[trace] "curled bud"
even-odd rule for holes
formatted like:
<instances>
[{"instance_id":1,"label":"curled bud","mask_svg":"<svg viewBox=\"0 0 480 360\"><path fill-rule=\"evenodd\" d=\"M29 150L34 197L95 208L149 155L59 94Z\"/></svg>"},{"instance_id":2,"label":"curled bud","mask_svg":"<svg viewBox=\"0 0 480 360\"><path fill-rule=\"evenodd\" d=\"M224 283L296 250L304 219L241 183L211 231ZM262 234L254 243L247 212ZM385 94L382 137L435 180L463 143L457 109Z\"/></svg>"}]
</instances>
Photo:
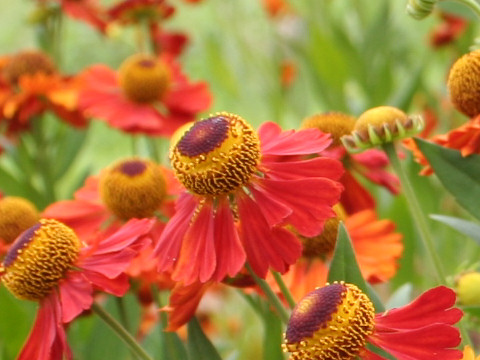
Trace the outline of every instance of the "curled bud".
<instances>
[{"instance_id":1,"label":"curled bud","mask_svg":"<svg viewBox=\"0 0 480 360\"><path fill-rule=\"evenodd\" d=\"M434 7L438 0L409 0L406 9L408 14L414 18L418 20L422 20L433 12Z\"/></svg>"}]
</instances>

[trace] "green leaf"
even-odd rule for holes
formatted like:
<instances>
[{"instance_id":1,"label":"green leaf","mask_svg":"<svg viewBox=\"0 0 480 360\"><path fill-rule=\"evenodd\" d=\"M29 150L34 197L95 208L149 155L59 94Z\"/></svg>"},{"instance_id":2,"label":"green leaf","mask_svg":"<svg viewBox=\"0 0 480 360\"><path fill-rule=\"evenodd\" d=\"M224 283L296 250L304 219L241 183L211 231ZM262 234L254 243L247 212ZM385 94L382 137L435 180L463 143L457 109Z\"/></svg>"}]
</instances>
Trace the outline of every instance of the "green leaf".
<instances>
[{"instance_id":1,"label":"green leaf","mask_svg":"<svg viewBox=\"0 0 480 360\"><path fill-rule=\"evenodd\" d=\"M480 225L466 220L450 216L432 214L429 216L433 219L443 223L447 225L461 233L471 238L480 245Z\"/></svg>"},{"instance_id":2,"label":"green leaf","mask_svg":"<svg viewBox=\"0 0 480 360\"><path fill-rule=\"evenodd\" d=\"M188 339L187 347L188 351L188 358L191 360L222 360L216 349L205 334L202 329L196 317L194 317L187 323Z\"/></svg>"},{"instance_id":3,"label":"green leaf","mask_svg":"<svg viewBox=\"0 0 480 360\"><path fill-rule=\"evenodd\" d=\"M284 360L284 354L282 350L280 345L283 341L282 322L278 315L270 310L268 310L263 314L264 328L265 330L264 337L263 360Z\"/></svg>"},{"instance_id":4,"label":"green leaf","mask_svg":"<svg viewBox=\"0 0 480 360\"><path fill-rule=\"evenodd\" d=\"M349 235L343 223L341 223L339 227L337 241L333 258L331 262L328 277L328 282L343 281L356 285L370 298L374 305L377 312L384 311L384 307L372 287L366 283L362 275L356 259Z\"/></svg>"},{"instance_id":5,"label":"green leaf","mask_svg":"<svg viewBox=\"0 0 480 360\"><path fill-rule=\"evenodd\" d=\"M458 203L478 219L480 219L480 203L478 200L480 197L480 155L471 155L467 157L463 157L459 151L450 149L416 138L415 140L420 149L434 170L439 180L444 186L456 199Z\"/></svg>"}]
</instances>

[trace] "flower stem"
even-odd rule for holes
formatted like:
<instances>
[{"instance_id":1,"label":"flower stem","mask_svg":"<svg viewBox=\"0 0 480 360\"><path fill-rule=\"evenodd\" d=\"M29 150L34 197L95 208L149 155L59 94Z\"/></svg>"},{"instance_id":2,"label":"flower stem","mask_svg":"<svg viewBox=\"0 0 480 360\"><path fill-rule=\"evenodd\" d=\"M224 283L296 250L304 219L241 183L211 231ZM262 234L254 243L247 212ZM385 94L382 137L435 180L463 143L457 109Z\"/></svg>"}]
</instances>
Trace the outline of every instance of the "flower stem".
<instances>
[{"instance_id":1,"label":"flower stem","mask_svg":"<svg viewBox=\"0 0 480 360\"><path fill-rule=\"evenodd\" d=\"M289 319L289 315L278 296L274 292L266 281L258 277L249 264L246 264L246 267L250 274L254 279L256 283L262 290L271 304L277 311L283 323L287 323Z\"/></svg>"},{"instance_id":2,"label":"flower stem","mask_svg":"<svg viewBox=\"0 0 480 360\"><path fill-rule=\"evenodd\" d=\"M283 280L281 274L277 272L272 270L271 272L274 277L276 282L290 307L292 309L294 308L296 304L294 299L290 291Z\"/></svg>"},{"instance_id":3,"label":"flower stem","mask_svg":"<svg viewBox=\"0 0 480 360\"><path fill-rule=\"evenodd\" d=\"M154 360L138 343L130 333L115 319L96 303L93 303L91 307L92 311L96 313L124 342L133 352L138 358L145 360Z\"/></svg>"},{"instance_id":4,"label":"flower stem","mask_svg":"<svg viewBox=\"0 0 480 360\"><path fill-rule=\"evenodd\" d=\"M434 266L438 282L442 284L446 284L446 277L439 257L435 249L433 238L429 229L427 221L420 206L416 196L406 174L401 166L393 141L382 145L383 149L388 157L391 165L400 179L403 191L404 194L407 200L407 204L414 222L429 256Z\"/></svg>"}]
</instances>

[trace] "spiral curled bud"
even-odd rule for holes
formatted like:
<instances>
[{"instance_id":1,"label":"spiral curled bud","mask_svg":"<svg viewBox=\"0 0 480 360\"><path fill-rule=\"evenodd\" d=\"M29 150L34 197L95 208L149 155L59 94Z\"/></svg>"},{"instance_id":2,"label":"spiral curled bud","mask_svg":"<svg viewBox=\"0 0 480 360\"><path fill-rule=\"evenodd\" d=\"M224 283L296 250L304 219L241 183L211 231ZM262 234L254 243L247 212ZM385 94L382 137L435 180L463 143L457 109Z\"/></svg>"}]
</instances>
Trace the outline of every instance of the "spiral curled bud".
<instances>
[{"instance_id":1,"label":"spiral curled bud","mask_svg":"<svg viewBox=\"0 0 480 360\"><path fill-rule=\"evenodd\" d=\"M437 0L409 0L406 10L409 15L415 19L419 20L423 19L432 13L436 3L439 1Z\"/></svg>"}]
</instances>

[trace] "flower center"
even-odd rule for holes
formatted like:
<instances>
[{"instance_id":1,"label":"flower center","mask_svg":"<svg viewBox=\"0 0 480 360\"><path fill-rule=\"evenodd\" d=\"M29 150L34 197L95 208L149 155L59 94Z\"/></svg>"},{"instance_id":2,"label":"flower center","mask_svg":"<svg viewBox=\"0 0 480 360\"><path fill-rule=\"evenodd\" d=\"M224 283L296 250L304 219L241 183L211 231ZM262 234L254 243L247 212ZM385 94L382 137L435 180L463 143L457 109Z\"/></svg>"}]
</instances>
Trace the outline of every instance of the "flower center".
<instances>
[{"instance_id":1,"label":"flower center","mask_svg":"<svg viewBox=\"0 0 480 360\"><path fill-rule=\"evenodd\" d=\"M126 97L132 101L140 103L149 103L161 99L168 89L170 84L170 79L171 75L169 70L166 65L160 60L153 56L142 54L136 54L126 59L121 65L118 73L119 79L119 83Z\"/></svg>"},{"instance_id":2,"label":"flower center","mask_svg":"<svg viewBox=\"0 0 480 360\"><path fill-rule=\"evenodd\" d=\"M366 295L361 292L355 285L342 283L330 284L315 290L306 295L295 307L290 318L285 335L285 344L281 345L285 352L292 352L290 360L311 360L315 359L330 360L348 360L355 359L359 352L365 346L367 337L373 333L375 312L373 305Z\"/></svg>"},{"instance_id":3,"label":"flower center","mask_svg":"<svg viewBox=\"0 0 480 360\"><path fill-rule=\"evenodd\" d=\"M222 195L227 194L247 183L255 172L260 158L260 151L259 138L253 129L244 119L237 115L228 113L219 113L214 116L194 123L192 127L186 131L177 143L172 147L170 155L172 166L178 178L188 190L198 195Z\"/></svg>"},{"instance_id":4,"label":"flower center","mask_svg":"<svg viewBox=\"0 0 480 360\"><path fill-rule=\"evenodd\" d=\"M51 219L41 219L39 222L21 234L11 246L0 268L1 280L11 293L20 299L36 301L40 300L47 296L63 277L66 271L70 268L77 258L80 250L80 242L73 230L58 221Z\"/></svg>"},{"instance_id":5,"label":"flower center","mask_svg":"<svg viewBox=\"0 0 480 360\"><path fill-rule=\"evenodd\" d=\"M338 112L326 112L328 113L318 114L305 118L302 123L301 128L304 129L313 128L318 129L323 132L331 134L332 140L332 146L337 146L341 144L340 138L345 135L350 134L354 127L356 119L352 116Z\"/></svg>"},{"instance_id":6,"label":"flower center","mask_svg":"<svg viewBox=\"0 0 480 360\"><path fill-rule=\"evenodd\" d=\"M0 238L4 240L7 243L11 243L24 231L37 223L39 216L37 209L31 202L25 199L18 197L8 196L0 199Z\"/></svg>"},{"instance_id":7,"label":"flower center","mask_svg":"<svg viewBox=\"0 0 480 360\"><path fill-rule=\"evenodd\" d=\"M33 75L38 73L53 74L56 70L54 63L50 57L39 51L24 51L16 54L11 57L3 69L3 74L8 82L13 85L17 84L21 76L26 75Z\"/></svg>"},{"instance_id":8,"label":"flower center","mask_svg":"<svg viewBox=\"0 0 480 360\"><path fill-rule=\"evenodd\" d=\"M161 167L157 164L151 161L134 158L119 161L101 175L100 186L100 192L102 200L112 213L122 220L127 220L133 218L145 218L154 216L155 211L159 208L166 195L166 182Z\"/></svg>"},{"instance_id":9,"label":"flower center","mask_svg":"<svg viewBox=\"0 0 480 360\"><path fill-rule=\"evenodd\" d=\"M299 235L299 239L301 240L303 247L302 256L306 258L313 258L324 257L329 254L334 250L337 240L338 228L340 221L344 221L346 218L346 213L341 205L337 204L333 208L338 216L328 219L321 234L314 237L309 238Z\"/></svg>"}]
</instances>

